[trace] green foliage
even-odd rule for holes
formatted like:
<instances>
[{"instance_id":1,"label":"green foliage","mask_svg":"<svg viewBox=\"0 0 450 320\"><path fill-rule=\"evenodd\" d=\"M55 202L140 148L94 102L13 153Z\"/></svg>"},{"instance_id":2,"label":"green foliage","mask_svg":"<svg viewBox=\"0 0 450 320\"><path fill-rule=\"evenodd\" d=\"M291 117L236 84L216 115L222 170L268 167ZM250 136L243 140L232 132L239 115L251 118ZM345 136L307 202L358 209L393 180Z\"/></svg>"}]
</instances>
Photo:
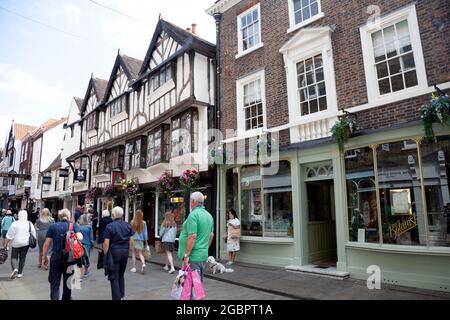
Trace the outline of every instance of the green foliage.
<instances>
[{"instance_id":1,"label":"green foliage","mask_svg":"<svg viewBox=\"0 0 450 320\"><path fill-rule=\"evenodd\" d=\"M420 108L420 112L422 120L424 126L425 136L425 141L429 142L434 140L435 136L433 128L433 123L439 123L450 127L450 98L447 96L438 96L433 92L432 97L430 104L424 105Z\"/></svg>"},{"instance_id":2,"label":"green foliage","mask_svg":"<svg viewBox=\"0 0 450 320\"><path fill-rule=\"evenodd\" d=\"M331 131L333 138L337 141L339 148L340 151L343 151L345 143L346 143L351 135L354 131L359 129L359 125L356 120L346 117L336 122L332 128Z\"/></svg>"}]
</instances>

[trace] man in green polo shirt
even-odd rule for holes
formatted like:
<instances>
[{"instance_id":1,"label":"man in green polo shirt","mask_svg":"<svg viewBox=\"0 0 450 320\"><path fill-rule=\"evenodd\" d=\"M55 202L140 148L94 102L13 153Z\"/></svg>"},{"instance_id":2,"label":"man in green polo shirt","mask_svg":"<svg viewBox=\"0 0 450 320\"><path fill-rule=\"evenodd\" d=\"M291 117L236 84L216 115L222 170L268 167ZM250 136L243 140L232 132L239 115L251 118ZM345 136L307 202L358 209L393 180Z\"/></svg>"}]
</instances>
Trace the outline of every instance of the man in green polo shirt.
<instances>
[{"instance_id":1,"label":"man in green polo shirt","mask_svg":"<svg viewBox=\"0 0 450 320\"><path fill-rule=\"evenodd\" d=\"M214 237L213 229L214 225L213 219L210 213L204 209L204 195L200 192L194 192L191 196L191 206L192 210L182 227L182 231L179 237L179 244L178 257L183 260L183 265L190 265L192 270L198 270L203 282L204 266L204 262L206 262L208 257L208 250Z\"/></svg>"}]
</instances>

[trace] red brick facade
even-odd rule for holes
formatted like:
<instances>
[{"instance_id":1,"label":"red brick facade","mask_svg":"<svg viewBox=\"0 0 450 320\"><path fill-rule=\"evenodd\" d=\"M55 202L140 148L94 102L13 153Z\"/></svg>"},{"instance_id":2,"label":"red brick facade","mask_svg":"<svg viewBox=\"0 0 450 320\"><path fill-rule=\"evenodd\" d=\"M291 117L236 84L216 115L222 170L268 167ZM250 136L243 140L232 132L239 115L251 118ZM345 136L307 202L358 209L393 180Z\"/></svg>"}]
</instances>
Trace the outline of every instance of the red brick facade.
<instances>
[{"instance_id":1,"label":"red brick facade","mask_svg":"<svg viewBox=\"0 0 450 320\"><path fill-rule=\"evenodd\" d=\"M360 33L359 28L366 24L369 14L367 10L368 6L375 4L379 5L383 16L415 2L419 25L428 84L433 85L450 81L450 12L447 0L423 1L393 0L376 2L367 0L347 1L321 0L321 6L325 16L306 26L311 27L335 25L336 29L332 34L332 41L338 109L366 104L368 101ZM264 46L240 58L234 58L238 52L237 27L237 15L259 2L254 0L244 0L225 12L222 19L221 32L221 56L222 72L221 76L222 118L222 128L236 128L236 80L264 68L266 75L266 111L268 128L287 124L289 120L286 76L283 56L278 50L299 31L286 33L290 26L289 17L288 0L261 0L261 35ZM429 99L429 95L406 100L358 113L358 118L364 129L389 126L396 123L413 120L419 117L418 108ZM281 138L281 144L289 144L289 136Z\"/></svg>"}]
</instances>

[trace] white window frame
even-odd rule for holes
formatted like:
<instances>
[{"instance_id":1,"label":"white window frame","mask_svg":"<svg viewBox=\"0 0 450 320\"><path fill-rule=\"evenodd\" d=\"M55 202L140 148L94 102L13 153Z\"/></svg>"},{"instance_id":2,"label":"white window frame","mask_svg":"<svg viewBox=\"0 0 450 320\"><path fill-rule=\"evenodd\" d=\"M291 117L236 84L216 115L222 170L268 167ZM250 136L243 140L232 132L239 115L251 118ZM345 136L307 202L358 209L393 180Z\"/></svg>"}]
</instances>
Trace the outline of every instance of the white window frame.
<instances>
[{"instance_id":1,"label":"white window frame","mask_svg":"<svg viewBox=\"0 0 450 320\"><path fill-rule=\"evenodd\" d=\"M267 126L266 100L265 81L265 69L258 71L236 81L236 96L237 102L236 104L237 108L236 112L237 116L237 136L243 138L261 134L266 130ZM256 80L261 80L261 94L263 113L263 127L255 129L245 130L245 122L244 101L243 97L244 91L244 86Z\"/></svg>"},{"instance_id":2,"label":"white window frame","mask_svg":"<svg viewBox=\"0 0 450 320\"><path fill-rule=\"evenodd\" d=\"M289 13L290 27L287 31L287 33L290 33L299 29L315 21L324 17L325 15L323 11L322 12L321 0L317 0L318 2L318 14L302 22L297 24L295 23L294 6L293 1L295 0L288 0Z\"/></svg>"},{"instance_id":3,"label":"white window frame","mask_svg":"<svg viewBox=\"0 0 450 320\"><path fill-rule=\"evenodd\" d=\"M290 123L307 123L331 118L338 115L338 108L334 64L331 37L332 29L329 27L322 27L318 28L310 28L301 30L279 50L284 56L287 80L288 101L289 111L289 119ZM306 115L301 115L300 101L297 78L297 63L319 54L322 54L322 59L324 74L327 102L327 109ZM298 128L291 128L291 141L298 141Z\"/></svg>"},{"instance_id":4,"label":"white window frame","mask_svg":"<svg viewBox=\"0 0 450 320\"><path fill-rule=\"evenodd\" d=\"M410 97L419 90L425 90L428 86L422 47L415 5L411 5L379 19L374 22L370 22L360 28L360 33L361 39L365 73L367 88L368 100L369 104L374 104L378 105L387 104L397 101L406 99ZM407 19L414 59L416 67L417 85L398 91L380 95L376 70L372 39L371 35L376 32L401 21Z\"/></svg>"},{"instance_id":5,"label":"white window frame","mask_svg":"<svg viewBox=\"0 0 450 320\"><path fill-rule=\"evenodd\" d=\"M237 29L238 49L238 53L235 58L237 59L250 53L262 47L263 47L262 35L261 30L261 8L260 3L259 3L244 12L238 15L237 20ZM259 26L258 30L259 34L259 38L260 42L252 47L245 50L243 50L243 38L241 30L242 28L241 21L241 17L257 9L258 11L258 18Z\"/></svg>"}]
</instances>

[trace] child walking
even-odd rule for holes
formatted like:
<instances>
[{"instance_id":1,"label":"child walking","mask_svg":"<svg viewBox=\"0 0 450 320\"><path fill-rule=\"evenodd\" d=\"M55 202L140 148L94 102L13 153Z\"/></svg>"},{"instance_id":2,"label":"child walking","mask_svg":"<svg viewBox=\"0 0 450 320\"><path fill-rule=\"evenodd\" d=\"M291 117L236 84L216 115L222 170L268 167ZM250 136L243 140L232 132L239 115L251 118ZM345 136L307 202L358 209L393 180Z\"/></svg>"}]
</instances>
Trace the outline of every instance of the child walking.
<instances>
[{"instance_id":1,"label":"child walking","mask_svg":"<svg viewBox=\"0 0 450 320\"><path fill-rule=\"evenodd\" d=\"M166 265L164 266L164 270L169 271L170 275L175 272L172 253L174 251L177 229L177 225L174 219L173 211L165 213L165 218L161 225L160 232L160 236L163 247L166 253ZM169 264L170 266L170 271L169 268Z\"/></svg>"}]
</instances>

